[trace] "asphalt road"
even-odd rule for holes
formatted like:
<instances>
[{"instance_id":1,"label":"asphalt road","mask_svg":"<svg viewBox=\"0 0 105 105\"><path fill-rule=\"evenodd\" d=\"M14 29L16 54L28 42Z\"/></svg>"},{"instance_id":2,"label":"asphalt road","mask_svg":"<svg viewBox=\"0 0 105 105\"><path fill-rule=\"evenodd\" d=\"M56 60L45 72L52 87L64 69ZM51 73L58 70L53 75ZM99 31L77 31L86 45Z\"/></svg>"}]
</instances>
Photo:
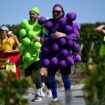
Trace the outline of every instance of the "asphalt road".
<instances>
[{"instance_id":1,"label":"asphalt road","mask_svg":"<svg viewBox=\"0 0 105 105\"><path fill-rule=\"evenodd\" d=\"M68 105L81 105L85 105L85 102L83 97L83 93L82 89L75 88L77 89L72 89L71 94L72 92L71 98L72 96L71 101L71 103L69 104ZM48 105L48 104L51 100L52 99L48 97L44 97L42 101L40 102L31 102L31 100L33 97L33 95L29 95L31 96L23 96L29 100L30 105ZM67 105L67 104L65 102L65 98L64 89L59 89L58 92L59 97L62 103L62 105Z\"/></svg>"}]
</instances>

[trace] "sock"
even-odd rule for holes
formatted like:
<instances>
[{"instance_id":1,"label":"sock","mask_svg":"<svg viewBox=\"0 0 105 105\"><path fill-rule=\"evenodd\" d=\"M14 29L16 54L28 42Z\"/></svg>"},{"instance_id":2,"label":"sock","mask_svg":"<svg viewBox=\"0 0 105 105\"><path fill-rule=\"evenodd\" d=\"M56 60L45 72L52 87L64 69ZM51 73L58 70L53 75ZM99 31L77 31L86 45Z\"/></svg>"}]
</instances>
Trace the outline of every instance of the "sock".
<instances>
[{"instance_id":1,"label":"sock","mask_svg":"<svg viewBox=\"0 0 105 105\"><path fill-rule=\"evenodd\" d=\"M35 91L35 95L36 94L40 96L40 89L36 89Z\"/></svg>"}]
</instances>

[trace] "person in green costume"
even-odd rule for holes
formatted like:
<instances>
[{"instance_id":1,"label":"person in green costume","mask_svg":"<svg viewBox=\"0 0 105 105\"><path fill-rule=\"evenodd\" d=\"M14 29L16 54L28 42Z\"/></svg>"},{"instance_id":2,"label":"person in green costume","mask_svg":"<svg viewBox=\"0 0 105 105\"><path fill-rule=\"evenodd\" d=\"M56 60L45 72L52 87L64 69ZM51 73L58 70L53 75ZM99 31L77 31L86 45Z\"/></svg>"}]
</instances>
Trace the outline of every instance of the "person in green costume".
<instances>
[{"instance_id":1,"label":"person in green costume","mask_svg":"<svg viewBox=\"0 0 105 105\"><path fill-rule=\"evenodd\" d=\"M32 100L33 101L41 101L43 96L44 96L44 94L41 89L42 85L42 82L40 72L41 67L42 69L39 57L40 50L41 46L40 39L40 35L42 28L42 26L38 24L38 21L37 23L39 16L39 9L36 7L32 8L29 12L29 18L30 18L29 20L25 19L21 22L20 38L21 40L22 38L22 41L19 46L19 47L21 54L23 65L26 78L27 77L32 76L32 79L35 84L36 88L35 91L35 95Z\"/></svg>"},{"instance_id":2,"label":"person in green costume","mask_svg":"<svg viewBox=\"0 0 105 105\"><path fill-rule=\"evenodd\" d=\"M105 37L104 35L103 39L102 43L103 42L101 45L100 49L99 54L101 57L104 56L105 56ZM102 32L105 36L105 25L101 24L103 25L100 25L94 29L96 32Z\"/></svg>"}]
</instances>

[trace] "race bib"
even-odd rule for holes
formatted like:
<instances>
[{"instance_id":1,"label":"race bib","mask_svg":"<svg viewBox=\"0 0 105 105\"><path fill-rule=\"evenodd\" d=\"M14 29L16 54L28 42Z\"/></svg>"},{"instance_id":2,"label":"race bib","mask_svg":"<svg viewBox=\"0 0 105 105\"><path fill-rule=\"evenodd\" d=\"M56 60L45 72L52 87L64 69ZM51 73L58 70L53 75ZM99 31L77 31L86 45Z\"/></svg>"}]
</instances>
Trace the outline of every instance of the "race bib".
<instances>
[{"instance_id":1,"label":"race bib","mask_svg":"<svg viewBox=\"0 0 105 105\"><path fill-rule=\"evenodd\" d=\"M6 71L11 71L15 73L16 73L16 67L15 63L12 63L10 62L6 64Z\"/></svg>"}]
</instances>

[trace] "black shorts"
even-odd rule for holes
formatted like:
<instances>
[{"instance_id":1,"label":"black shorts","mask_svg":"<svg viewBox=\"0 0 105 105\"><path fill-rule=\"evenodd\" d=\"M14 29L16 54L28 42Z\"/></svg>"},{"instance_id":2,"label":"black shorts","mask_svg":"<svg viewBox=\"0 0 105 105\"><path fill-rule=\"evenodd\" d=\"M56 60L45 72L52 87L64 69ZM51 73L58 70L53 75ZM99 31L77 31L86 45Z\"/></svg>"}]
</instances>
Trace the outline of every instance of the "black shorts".
<instances>
[{"instance_id":1,"label":"black shorts","mask_svg":"<svg viewBox=\"0 0 105 105\"><path fill-rule=\"evenodd\" d=\"M35 61L37 62L34 62L30 65L29 65L27 69L24 70L25 76L29 76L33 74L31 73L34 72L40 69L41 67L41 62L39 61Z\"/></svg>"}]
</instances>

